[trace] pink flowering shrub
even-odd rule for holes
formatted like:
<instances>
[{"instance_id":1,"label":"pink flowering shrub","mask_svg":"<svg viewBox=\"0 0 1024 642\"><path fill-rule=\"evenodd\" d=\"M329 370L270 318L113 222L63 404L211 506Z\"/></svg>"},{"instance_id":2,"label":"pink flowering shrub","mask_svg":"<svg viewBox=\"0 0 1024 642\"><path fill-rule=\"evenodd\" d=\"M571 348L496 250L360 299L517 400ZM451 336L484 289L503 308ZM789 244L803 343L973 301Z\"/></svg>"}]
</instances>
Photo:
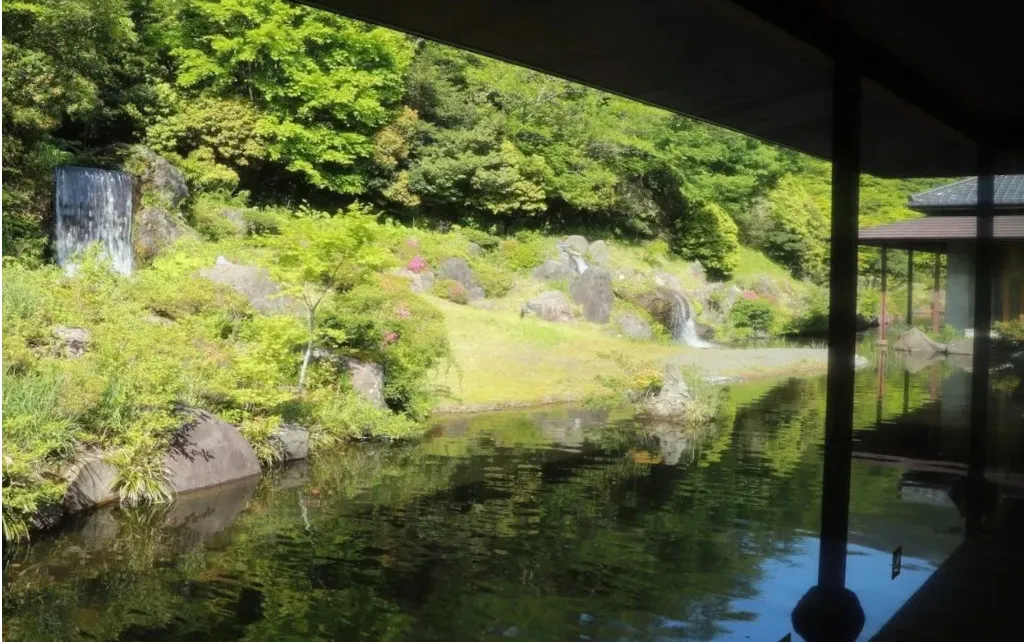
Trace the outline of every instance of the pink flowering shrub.
<instances>
[{"instance_id":1,"label":"pink flowering shrub","mask_svg":"<svg viewBox=\"0 0 1024 642\"><path fill-rule=\"evenodd\" d=\"M408 261L406 268L416 274L421 273L427 266L426 260L418 254Z\"/></svg>"},{"instance_id":2,"label":"pink flowering shrub","mask_svg":"<svg viewBox=\"0 0 1024 642\"><path fill-rule=\"evenodd\" d=\"M400 336L397 331L387 331L384 335L381 347L386 348L391 345L397 342Z\"/></svg>"},{"instance_id":3,"label":"pink flowering shrub","mask_svg":"<svg viewBox=\"0 0 1024 642\"><path fill-rule=\"evenodd\" d=\"M410 318L411 312L407 304L403 303L400 303L394 307L394 314L397 319L404 320Z\"/></svg>"},{"instance_id":4,"label":"pink flowering shrub","mask_svg":"<svg viewBox=\"0 0 1024 642\"><path fill-rule=\"evenodd\" d=\"M746 290L741 293L742 298L748 301L755 301L759 299L759 295L755 292L750 290Z\"/></svg>"}]
</instances>

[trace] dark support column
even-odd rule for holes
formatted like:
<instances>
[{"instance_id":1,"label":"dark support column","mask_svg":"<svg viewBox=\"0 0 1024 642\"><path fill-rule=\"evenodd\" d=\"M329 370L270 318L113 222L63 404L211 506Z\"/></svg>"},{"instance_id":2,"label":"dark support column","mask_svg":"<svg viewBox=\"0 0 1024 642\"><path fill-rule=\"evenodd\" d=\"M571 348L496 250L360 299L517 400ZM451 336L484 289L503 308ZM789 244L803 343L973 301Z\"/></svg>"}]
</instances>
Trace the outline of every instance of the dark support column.
<instances>
[{"instance_id":1,"label":"dark support column","mask_svg":"<svg viewBox=\"0 0 1024 642\"><path fill-rule=\"evenodd\" d=\"M992 310L992 263L994 196L993 157L991 148L986 145L979 145L978 166L978 201L976 243L974 262L975 274L974 297L974 329L972 373L970 446L968 480L967 537L979 535L984 510L984 478L987 448L990 333Z\"/></svg>"},{"instance_id":2,"label":"dark support column","mask_svg":"<svg viewBox=\"0 0 1024 642\"><path fill-rule=\"evenodd\" d=\"M856 291L857 239L859 206L861 78L851 64L838 61L836 65L833 105L832 205L830 259L830 300L828 334L828 357L821 531L818 585L828 589L843 589L845 582L851 460L855 346L856 336Z\"/></svg>"},{"instance_id":3,"label":"dark support column","mask_svg":"<svg viewBox=\"0 0 1024 642\"><path fill-rule=\"evenodd\" d=\"M933 273L933 285L931 309L932 319L932 330L937 333L940 329L940 317L939 313L940 299L940 287L941 283L940 278L941 258L941 254L937 252L934 254Z\"/></svg>"},{"instance_id":4,"label":"dark support column","mask_svg":"<svg viewBox=\"0 0 1024 642\"><path fill-rule=\"evenodd\" d=\"M907 294L906 317L906 323L908 327L913 327L913 281L914 277L913 250L908 250L907 255L908 264L907 267Z\"/></svg>"},{"instance_id":5,"label":"dark support column","mask_svg":"<svg viewBox=\"0 0 1024 642\"><path fill-rule=\"evenodd\" d=\"M883 247L881 250L881 286L880 305L879 338L878 345L883 346L887 345L886 340L887 318L888 314L887 309L887 248Z\"/></svg>"}]
</instances>

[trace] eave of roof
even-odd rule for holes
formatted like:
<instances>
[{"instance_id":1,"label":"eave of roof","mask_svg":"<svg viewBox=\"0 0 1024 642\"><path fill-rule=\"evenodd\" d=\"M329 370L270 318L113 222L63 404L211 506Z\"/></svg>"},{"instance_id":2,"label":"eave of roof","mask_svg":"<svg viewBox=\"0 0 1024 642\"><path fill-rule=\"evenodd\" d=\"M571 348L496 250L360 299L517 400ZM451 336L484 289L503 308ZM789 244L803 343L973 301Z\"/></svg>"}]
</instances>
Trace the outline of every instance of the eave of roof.
<instances>
[{"instance_id":1,"label":"eave of roof","mask_svg":"<svg viewBox=\"0 0 1024 642\"><path fill-rule=\"evenodd\" d=\"M977 177L970 177L910 196L908 200L908 208L926 213L943 210L956 210L971 211L977 208ZM1024 174L996 176L994 180L994 204L997 209L1024 209Z\"/></svg>"}]
</instances>

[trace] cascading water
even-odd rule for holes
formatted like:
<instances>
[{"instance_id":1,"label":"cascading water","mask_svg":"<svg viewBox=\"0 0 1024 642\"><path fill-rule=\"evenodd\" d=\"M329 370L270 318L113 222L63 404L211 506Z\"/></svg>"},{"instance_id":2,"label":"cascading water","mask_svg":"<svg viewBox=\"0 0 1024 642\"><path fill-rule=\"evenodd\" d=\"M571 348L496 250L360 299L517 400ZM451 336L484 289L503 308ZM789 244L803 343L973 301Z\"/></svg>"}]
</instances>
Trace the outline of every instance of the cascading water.
<instances>
[{"instance_id":1,"label":"cascading water","mask_svg":"<svg viewBox=\"0 0 1024 642\"><path fill-rule=\"evenodd\" d=\"M578 254L572 253L571 252L570 256L573 262L575 270L578 274L582 274L587 271L588 267L589 267L583 257Z\"/></svg>"},{"instance_id":2,"label":"cascading water","mask_svg":"<svg viewBox=\"0 0 1024 642\"><path fill-rule=\"evenodd\" d=\"M69 272L75 270L75 262L90 245L97 243L116 271L126 275L132 272L131 224L133 208L133 187L131 177L126 173L92 168L60 167L55 170L54 206L55 210L55 244L58 264Z\"/></svg>"},{"instance_id":3,"label":"cascading water","mask_svg":"<svg viewBox=\"0 0 1024 642\"><path fill-rule=\"evenodd\" d=\"M677 292L671 292L672 302L670 325L673 340L681 341L689 346L699 348L711 348L713 344L700 338L697 332L696 323L692 316L689 304L683 296Z\"/></svg>"},{"instance_id":4,"label":"cascading water","mask_svg":"<svg viewBox=\"0 0 1024 642\"><path fill-rule=\"evenodd\" d=\"M583 274L589 267L582 255L578 253L575 249L564 243L560 243L556 246L562 254L563 258L567 258L571 268L578 274Z\"/></svg>"}]
</instances>

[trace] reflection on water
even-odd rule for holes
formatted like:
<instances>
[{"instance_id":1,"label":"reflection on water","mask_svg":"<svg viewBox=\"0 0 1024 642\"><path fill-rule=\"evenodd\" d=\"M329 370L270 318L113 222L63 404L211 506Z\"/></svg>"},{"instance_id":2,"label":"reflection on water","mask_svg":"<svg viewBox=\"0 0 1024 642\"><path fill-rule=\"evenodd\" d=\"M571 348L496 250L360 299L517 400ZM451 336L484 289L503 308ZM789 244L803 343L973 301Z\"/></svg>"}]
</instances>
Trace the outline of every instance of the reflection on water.
<instances>
[{"instance_id":1,"label":"reflection on water","mask_svg":"<svg viewBox=\"0 0 1024 642\"><path fill-rule=\"evenodd\" d=\"M440 421L434 436L418 444L388 447L362 445L291 467L259 482L185 498L163 513L98 511L60 535L5 557L3 625L7 640L461 640L511 638L529 640L780 639L789 631L792 606L815 580L825 386L822 377L738 385L715 429L698 437L664 427L645 429L615 415L565 408L459 417ZM849 584L861 597L867 616L864 640L877 630L960 541L960 513L941 475L934 479L888 461L859 458L853 464ZM879 381L870 369L858 375L857 435L878 435L877 421L903 416L903 368L885 367L882 379L888 390L877 403ZM932 388L928 367L909 375L907 411L929 406ZM890 580L890 550L904 546L903 574Z\"/></svg>"}]
</instances>

